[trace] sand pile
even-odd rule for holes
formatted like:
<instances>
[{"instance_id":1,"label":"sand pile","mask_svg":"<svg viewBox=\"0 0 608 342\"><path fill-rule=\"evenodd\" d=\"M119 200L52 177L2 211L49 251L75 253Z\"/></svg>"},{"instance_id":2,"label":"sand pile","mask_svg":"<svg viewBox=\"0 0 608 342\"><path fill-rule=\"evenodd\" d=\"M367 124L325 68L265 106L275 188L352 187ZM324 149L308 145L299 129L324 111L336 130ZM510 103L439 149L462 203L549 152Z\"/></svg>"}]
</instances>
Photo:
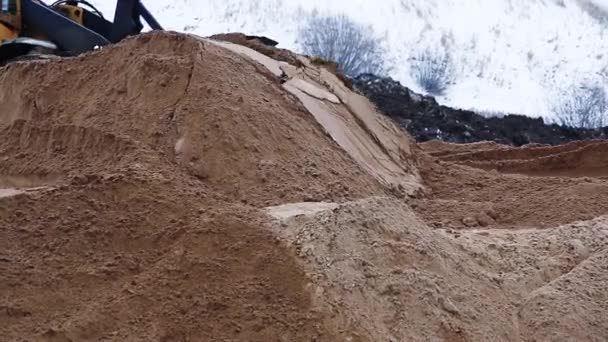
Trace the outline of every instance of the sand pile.
<instances>
[{"instance_id":1,"label":"sand pile","mask_svg":"<svg viewBox=\"0 0 608 342\"><path fill-rule=\"evenodd\" d=\"M344 339L359 329L337 321L340 315L329 315L325 304L313 302L309 278L290 252L271 232L269 218L254 207L302 201L341 201L391 193L403 196L420 187L411 160L408 138L369 107L355 110L355 114L322 84L294 75L294 82L273 73L257 60L204 39L168 33L151 33L81 57L50 62L14 64L0 70L0 128L3 138L0 144L0 258L2 295L0 334L10 340L80 341L85 340L207 340L211 339L276 340ZM306 106L324 106L325 99L314 96L329 96L328 110L317 109L312 116L298 97L306 99ZM338 120L320 122L325 115L342 114ZM376 165L387 166L387 170L370 172ZM321 77L321 71L311 66L309 72ZM395 133L397 142L384 140L390 136ZM297 97L281 85L291 86ZM350 96L344 89L338 96Z\"/></svg>"},{"instance_id":2,"label":"sand pile","mask_svg":"<svg viewBox=\"0 0 608 342\"><path fill-rule=\"evenodd\" d=\"M280 80L259 64L208 42L180 35L144 35L112 48L76 59L52 63L15 65L4 70L0 78L1 89L10 89L1 94L3 136L11 135L1 143L4 161L0 171L4 174L40 174L82 172L140 164L159 169L174 166L201 180L217 194L221 194L231 200L244 200L259 204L273 204L293 201L359 198L370 193L383 193L381 186L353 162L354 158L328 139L327 134L294 96L280 88ZM373 141L370 148L381 149ZM177 177L171 172L168 177Z\"/></svg>"},{"instance_id":3,"label":"sand pile","mask_svg":"<svg viewBox=\"0 0 608 342\"><path fill-rule=\"evenodd\" d=\"M608 295L604 290L608 277L608 222L605 218L583 224L568 225L546 230L431 230L403 203L392 198L369 198L316 212L294 209L291 216L283 215L287 208L269 208L269 214L277 217L275 231L290 243L315 275L314 282L319 288L315 294L331 304L335 313L343 313L375 341L500 341L596 340L608 334L608 327L602 315L608 310Z\"/></svg>"},{"instance_id":4,"label":"sand pile","mask_svg":"<svg viewBox=\"0 0 608 342\"><path fill-rule=\"evenodd\" d=\"M608 229L605 180L592 175L585 178L536 177L490 172L462 164L475 158L452 160L451 147L418 148L407 134L326 69L296 54L186 35L156 32L134 37L116 45L77 58L14 64L0 69L0 271L0 335L7 341L205 341L209 340L268 341L536 340L559 339L592 340L608 335L605 278ZM476 153L495 147L487 144L457 154Z\"/></svg>"}]
</instances>

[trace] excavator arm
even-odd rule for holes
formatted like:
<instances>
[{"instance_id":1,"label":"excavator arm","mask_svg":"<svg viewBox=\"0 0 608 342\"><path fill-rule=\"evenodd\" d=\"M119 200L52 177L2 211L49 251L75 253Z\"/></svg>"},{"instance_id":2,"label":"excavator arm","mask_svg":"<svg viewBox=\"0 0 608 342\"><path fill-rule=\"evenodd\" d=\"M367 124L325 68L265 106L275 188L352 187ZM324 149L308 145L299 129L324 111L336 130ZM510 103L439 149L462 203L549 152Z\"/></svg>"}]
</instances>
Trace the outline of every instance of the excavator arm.
<instances>
[{"instance_id":1,"label":"excavator arm","mask_svg":"<svg viewBox=\"0 0 608 342\"><path fill-rule=\"evenodd\" d=\"M143 28L142 19L154 30L163 30L161 26L146 8L140 0L117 0L113 21L106 20L101 13L85 0L60 0L48 5L38 0L0 0L0 62L25 54L27 49L39 47L56 50L57 54L64 55L76 55L92 50L96 47L115 43L131 35L139 34ZM89 11L84 6L91 8Z\"/></svg>"},{"instance_id":2,"label":"excavator arm","mask_svg":"<svg viewBox=\"0 0 608 342\"><path fill-rule=\"evenodd\" d=\"M77 54L92 50L96 46L103 46L111 43L107 38L91 29L63 15L59 12L46 5L34 0L21 0L23 24L28 31L40 33L46 36L48 40L55 44L64 52L68 54Z\"/></svg>"}]
</instances>

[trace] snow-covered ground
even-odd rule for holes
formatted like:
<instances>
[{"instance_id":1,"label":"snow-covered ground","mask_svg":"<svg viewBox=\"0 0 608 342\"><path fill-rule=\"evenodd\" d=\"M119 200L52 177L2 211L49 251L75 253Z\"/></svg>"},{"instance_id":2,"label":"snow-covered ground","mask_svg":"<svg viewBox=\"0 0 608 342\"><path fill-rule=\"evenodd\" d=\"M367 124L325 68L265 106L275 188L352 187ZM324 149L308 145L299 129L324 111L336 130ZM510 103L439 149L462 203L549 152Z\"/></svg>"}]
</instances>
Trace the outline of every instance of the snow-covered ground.
<instances>
[{"instance_id":1,"label":"snow-covered ground","mask_svg":"<svg viewBox=\"0 0 608 342\"><path fill-rule=\"evenodd\" d=\"M232 0L144 0L145 4L167 29L204 35L234 31L268 36L280 42L280 46L298 51L297 32L308 14L315 10L321 13L345 13L359 22L372 25L378 36L384 38L388 52L388 63L394 68L390 76L417 91L422 91L410 76L410 58L423 49L449 50L457 61L458 73L455 83L443 97L438 98L439 102L456 107L494 112L507 112L550 117L550 105L562 89L586 81L605 83L608 77L608 14L608 0L506 0ZM94 4L110 16L116 1L92 0Z\"/></svg>"}]
</instances>

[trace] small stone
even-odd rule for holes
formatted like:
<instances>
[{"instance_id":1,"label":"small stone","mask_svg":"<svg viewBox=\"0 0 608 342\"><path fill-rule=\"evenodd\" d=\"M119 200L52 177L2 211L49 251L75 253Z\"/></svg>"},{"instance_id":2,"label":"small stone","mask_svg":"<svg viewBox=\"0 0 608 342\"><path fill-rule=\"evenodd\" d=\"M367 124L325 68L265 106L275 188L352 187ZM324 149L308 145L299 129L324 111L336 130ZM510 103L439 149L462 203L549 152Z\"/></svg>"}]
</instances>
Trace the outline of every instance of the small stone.
<instances>
[{"instance_id":1,"label":"small stone","mask_svg":"<svg viewBox=\"0 0 608 342\"><path fill-rule=\"evenodd\" d=\"M486 211L486 215L487 215L491 218L495 220L497 220L499 217L498 213L493 209L490 209Z\"/></svg>"},{"instance_id":2,"label":"small stone","mask_svg":"<svg viewBox=\"0 0 608 342\"><path fill-rule=\"evenodd\" d=\"M573 239L568 242L568 246L570 249L578 259L584 259L588 258L590 254L588 248L584 246L584 245L581 240L575 239Z\"/></svg>"},{"instance_id":3,"label":"small stone","mask_svg":"<svg viewBox=\"0 0 608 342\"><path fill-rule=\"evenodd\" d=\"M442 308L449 313L456 315L460 314L459 313L459 311L457 308L449 298L445 298L441 297L438 301Z\"/></svg>"},{"instance_id":4,"label":"small stone","mask_svg":"<svg viewBox=\"0 0 608 342\"><path fill-rule=\"evenodd\" d=\"M479 224L477 220L474 218L469 216L462 219L462 222L465 226L470 227L474 227L478 225Z\"/></svg>"},{"instance_id":5,"label":"small stone","mask_svg":"<svg viewBox=\"0 0 608 342\"><path fill-rule=\"evenodd\" d=\"M486 227L494 223L494 221L491 217L484 215L479 215L476 219L480 226L481 225L482 227Z\"/></svg>"}]
</instances>

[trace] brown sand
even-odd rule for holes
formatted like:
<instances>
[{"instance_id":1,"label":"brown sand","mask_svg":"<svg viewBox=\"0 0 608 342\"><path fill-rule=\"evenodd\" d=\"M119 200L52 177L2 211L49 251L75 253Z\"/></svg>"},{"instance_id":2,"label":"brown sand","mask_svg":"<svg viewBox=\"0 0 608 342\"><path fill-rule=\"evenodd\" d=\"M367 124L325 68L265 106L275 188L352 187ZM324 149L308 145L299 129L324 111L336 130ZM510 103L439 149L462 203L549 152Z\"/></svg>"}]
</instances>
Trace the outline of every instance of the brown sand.
<instances>
[{"instance_id":1,"label":"brown sand","mask_svg":"<svg viewBox=\"0 0 608 342\"><path fill-rule=\"evenodd\" d=\"M392 198L369 198L364 200L343 204L333 209L277 219L274 230L292 245L311 271L315 273L316 296L332 304L336 312L342 312L377 341L601 341L608 333L608 325L603 315L608 309L608 294L604 289L608 280L608 222L605 218L590 222L542 230L435 230L427 228L405 204Z\"/></svg>"},{"instance_id":2,"label":"brown sand","mask_svg":"<svg viewBox=\"0 0 608 342\"><path fill-rule=\"evenodd\" d=\"M518 173L537 176L559 176L570 177L587 176L604 177L608 176L608 141L592 140L570 143L565 145L555 146L529 145L518 148L498 145L490 143L466 144L459 145L433 142L421 144L426 152L445 161L450 161L487 170L495 170L505 173Z\"/></svg>"},{"instance_id":3,"label":"brown sand","mask_svg":"<svg viewBox=\"0 0 608 342\"><path fill-rule=\"evenodd\" d=\"M0 302L0 335L3 341L501 341L601 340L608 335L606 284L608 228L606 219L608 183L592 170L603 163L600 141L556 148L528 147L529 154L490 144L454 146L435 143L416 147L408 136L329 71L301 56L276 54L192 36L157 32L131 38L120 44L76 58L16 64L0 69ZM530 161L566 153L590 155L568 158L573 174L556 176L558 162L541 162L537 169L523 166L486 171L485 162Z\"/></svg>"},{"instance_id":4,"label":"brown sand","mask_svg":"<svg viewBox=\"0 0 608 342\"><path fill-rule=\"evenodd\" d=\"M242 200L263 205L306 200L336 200L360 197L364 194L382 192L378 184L364 174L325 134L299 103L278 87L278 80L253 63L211 44L177 35L145 35L112 48L77 59L41 65L16 65L3 72L0 79L1 86L12 90L1 95L4 136L10 133L11 139L2 140L3 161L0 172L7 174L39 174L81 172L86 169L96 173L103 168L132 167L134 163L172 169L165 177L176 178L188 174L202 181L216 194L231 200ZM172 172L175 166L184 171L177 175ZM15 79L20 80L19 84L10 83Z\"/></svg>"},{"instance_id":5,"label":"brown sand","mask_svg":"<svg viewBox=\"0 0 608 342\"><path fill-rule=\"evenodd\" d=\"M575 143L556 147L534 146L519 148L500 146L491 149L492 144L453 145L440 143L421 144L423 151L437 155L440 161L427 156L421 168L430 196L414 203L418 212L436 227L459 228L481 226L512 228L551 227L556 225L591 219L608 213L608 179L598 175L606 175L606 153L600 152L608 147L608 142L595 141ZM470 152L465 151L470 146Z\"/></svg>"},{"instance_id":6,"label":"brown sand","mask_svg":"<svg viewBox=\"0 0 608 342\"><path fill-rule=\"evenodd\" d=\"M147 182L100 180L91 184L73 185L3 201L0 207L1 223L0 262L2 299L0 303L0 334L3 340L81 341L102 340L125 341L167 341L233 339L252 341L286 340L305 340L314 337L335 338L334 330L326 323L325 314L317 310L311 302L305 274L295 261L292 252L283 247L265 230L263 221L248 209L226 203L215 204L204 196L186 192L174 184Z\"/></svg>"}]
</instances>

